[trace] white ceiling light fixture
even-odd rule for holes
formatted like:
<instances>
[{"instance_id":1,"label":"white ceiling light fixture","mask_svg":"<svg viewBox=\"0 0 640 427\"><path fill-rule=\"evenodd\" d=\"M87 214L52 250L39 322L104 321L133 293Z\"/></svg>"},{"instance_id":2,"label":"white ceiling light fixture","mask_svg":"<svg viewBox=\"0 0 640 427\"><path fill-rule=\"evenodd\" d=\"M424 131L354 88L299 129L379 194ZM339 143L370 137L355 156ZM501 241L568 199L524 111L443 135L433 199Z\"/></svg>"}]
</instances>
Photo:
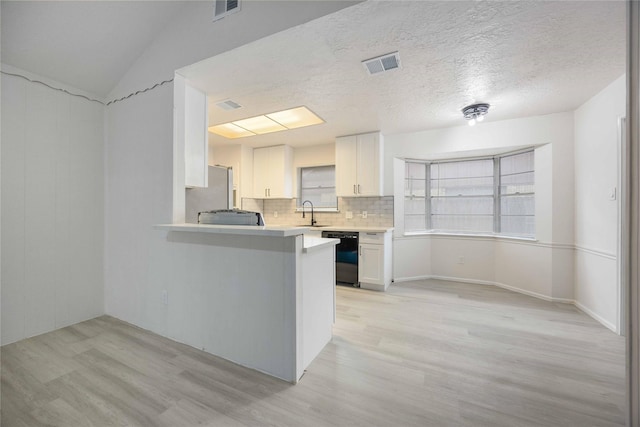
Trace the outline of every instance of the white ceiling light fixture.
<instances>
[{"instance_id":1,"label":"white ceiling light fixture","mask_svg":"<svg viewBox=\"0 0 640 427\"><path fill-rule=\"evenodd\" d=\"M209 132L231 139L251 136L299 128L324 123L324 120L319 117L306 107L303 106L290 109L244 119L212 126L208 128Z\"/></svg>"},{"instance_id":2,"label":"white ceiling light fixture","mask_svg":"<svg viewBox=\"0 0 640 427\"><path fill-rule=\"evenodd\" d=\"M484 103L478 103L463 108L462 111L464 117L468 122L469 126L474 126L478 122L482 122L484 119L484 117L488 112L490 104Z\"/></svg>"}]
</instances>

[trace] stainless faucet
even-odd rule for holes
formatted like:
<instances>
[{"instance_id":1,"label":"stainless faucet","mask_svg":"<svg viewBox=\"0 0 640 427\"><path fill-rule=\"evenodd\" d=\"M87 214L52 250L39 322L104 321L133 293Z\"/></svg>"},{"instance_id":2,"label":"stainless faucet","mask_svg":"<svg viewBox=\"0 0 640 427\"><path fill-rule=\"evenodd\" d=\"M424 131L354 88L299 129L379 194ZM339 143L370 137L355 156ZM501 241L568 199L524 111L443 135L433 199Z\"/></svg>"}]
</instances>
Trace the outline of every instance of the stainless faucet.
<instances>
[{"instance_id":1,"label":"stainless faucet","mask_svg":"<svg viewBox=\"0 0 640 427\"><path fill-rule=\"evenodd\" d=\"M314 226L317 222L314 218L314 207L312 202L308 200L305 200L302 204L302 218L305 218L305 204L308 203L311 205L311 226Z\"/></svg>"}]
</instances>

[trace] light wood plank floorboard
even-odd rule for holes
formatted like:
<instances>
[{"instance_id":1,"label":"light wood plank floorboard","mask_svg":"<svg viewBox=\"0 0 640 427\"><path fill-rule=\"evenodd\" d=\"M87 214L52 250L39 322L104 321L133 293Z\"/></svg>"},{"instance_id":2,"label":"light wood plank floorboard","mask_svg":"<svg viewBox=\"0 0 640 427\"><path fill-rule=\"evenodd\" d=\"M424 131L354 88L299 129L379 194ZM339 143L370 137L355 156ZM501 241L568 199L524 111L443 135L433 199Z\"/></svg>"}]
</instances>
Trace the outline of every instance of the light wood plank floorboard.
<instances>
[{"instance_id":1,"label":"light wood plank floorboard","mask_svg":"<svg viewBox=\"0 0 640 427\"><path fill-rule=\"evenodd\" d=\"M572 306L547 302L491 286L474 285L426 280L392 285L386 293L341 287L337 288L337 317L333 339L310 366L299 384L294 386L164 338L111 317L105 316L2 347L1 362L2 427L75 426L332 426L624 426L624 340Z\"/></svg>"}]
</instances>

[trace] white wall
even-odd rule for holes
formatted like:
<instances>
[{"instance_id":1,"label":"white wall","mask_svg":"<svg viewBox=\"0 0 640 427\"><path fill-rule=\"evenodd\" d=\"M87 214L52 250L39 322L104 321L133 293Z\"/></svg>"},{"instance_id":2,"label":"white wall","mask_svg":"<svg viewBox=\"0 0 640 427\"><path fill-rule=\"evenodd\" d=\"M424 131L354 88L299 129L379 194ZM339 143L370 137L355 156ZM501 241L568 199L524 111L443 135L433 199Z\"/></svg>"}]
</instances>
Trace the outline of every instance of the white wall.
<instances>
[{"instance_id":1,"label":"white wall","mask_svg":"<svg viewBox=\"0 0 640 427\"><path fill-rule=\"evenodd\" d=\"M162 334L167 332L158 326L167 321L166 313L156 310L146 310L147 305L158 298L154 283L161 265L157 258L150 255L158 250L159 242L153 238L152 224L172 222L172 192L185 187L173 182L173 84L167 84L151 91L111 105L106 108L106 143L107 171L105 267L105 296L106 313ZM352 4L348 2L291 2L247 1L242 3L242 11L211 23L212 2L189 2L181 14L165 28L122 79L107 99L114 99L172 77L175 70L265 36L308 21ZM184 259L175 262L188 262Z\"/></svg>"},{"instance_id":2,"label":"white wall","mask_svg":"<svg viewBox=\"0 0 640 427\"><path fill-rule=\"evenodd\" d=\"M300 167L314 166L331 165L335 165L335 143L328 143L330 144L325 144L310 146L295 147L293 151L293 164L294 170Z\"/></svg>"},{"instance_id":3,"label":"white wall","mask_svg":"<svg viewBox=\"0 0 640 427\"><path fill-rule=\"evenodd\" d=\"M172 97L173 92L171 85L166 85L123 102L107 107L107 160L106 164L107 188L106 200L105 283L106 312L123 320L139 325L145 316L143 308L148 302L145 295L150 271L154 268L149 262L149 255L154 250L150 239L153 234L152 225L172 222L172 164L173 141L171 137L173 116Z\"/></svg>"},{"instance_id":4,"label":"white wall","mask_svg":"<svg viewBox=\"0 0 640 427\"><path fill-rule=\"evenodd\" d=\"M494 243L493 239L459 237L453 236L432 236L431 241L431 253L432 277L450 280L462 280L481 283L493 283L495 275L494 262Z\"/></svg>"},{"instance_id":5,"label":"white wall","mask_svg":"<svg viewBox=\"0 0 640 427\"><path fill-rule=\"evenodd\" d=\"M575 264L575 299L582 308L615 328L618 323L617 240L618 202L610 199L609 194L618 184L618 119L626 115L626 87L625 76L621 76L575 111L575 242L577 250Z\"/></svg>"},{"instance_id":6,"label":"white wall","mask_svg":"<svg viewBox=\"0 0 640 427\"><path fill-rule=\"evenodd\" d=\"M2 237L2 344L6 344L95 317L104 314L103 255L104 214L103 121L104 106L15 77L2 75L2 153L1 157Z\"/></svg>"},{"instance_id":7,"label":"white wall","mask_svg":"<svg viewBox=\"0 0 640 427\"><path fill-rule=\"evenodd\" d=\"M548 299L573 300L573 258L571 253L573 238L573 113L559 113L548 115L484 123L474 127L464 126L398 135L385 135L385 169L392 170L396 158L427 159L491 153L536 145L536 242L516 241L498 238L430 236L396 236L394 243L394 280L400 281L418 277L432 277L481 283L491 283ZM395 179L401 179L401 173L385 174L385 193L393 192ZM402 186L395 184L397 202L402 202ZM429 259L416 269L415 261Z\"/></svg>"}]
</instances>

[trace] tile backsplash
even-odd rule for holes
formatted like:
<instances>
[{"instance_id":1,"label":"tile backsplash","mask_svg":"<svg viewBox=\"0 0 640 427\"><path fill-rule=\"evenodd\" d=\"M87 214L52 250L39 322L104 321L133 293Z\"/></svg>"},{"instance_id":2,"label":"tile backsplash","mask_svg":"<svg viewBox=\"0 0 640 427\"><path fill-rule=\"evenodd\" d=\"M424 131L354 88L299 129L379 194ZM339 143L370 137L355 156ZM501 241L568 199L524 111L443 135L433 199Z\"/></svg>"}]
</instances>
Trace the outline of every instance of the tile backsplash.
<instances>
[{"instance_id":1,"label":"tile backsplash","mask_svg":"<svg viewBox=\"0 0 640 427\"><path fill-rule=\"evenodd\" d=\"M338 198L338 212L315 212L314 216L318 224L337 226L372 227L393 227L393 196L380 197ZM266 225L300 225L310 223L310 211L307 205L307 217L302 220L302 212L296 211L296 199L250 199L242 198L242 209L262 212ZM350 211L353 217L347 220L347 215ZM367 217L363 219L363 212L367 213Z\"/></svg>"},{"instance_id":2,"label":"tile backsplash","mask_svg":"<svg viewBox=\"0 0 640 427\"><path fill-rule=\"evenodd\" d=\"M250 211L259 212L264 214L264 205L263 200L259 199L246 198L242 198L241 201L241 209Z\"/></svg>"}]
</instances>

